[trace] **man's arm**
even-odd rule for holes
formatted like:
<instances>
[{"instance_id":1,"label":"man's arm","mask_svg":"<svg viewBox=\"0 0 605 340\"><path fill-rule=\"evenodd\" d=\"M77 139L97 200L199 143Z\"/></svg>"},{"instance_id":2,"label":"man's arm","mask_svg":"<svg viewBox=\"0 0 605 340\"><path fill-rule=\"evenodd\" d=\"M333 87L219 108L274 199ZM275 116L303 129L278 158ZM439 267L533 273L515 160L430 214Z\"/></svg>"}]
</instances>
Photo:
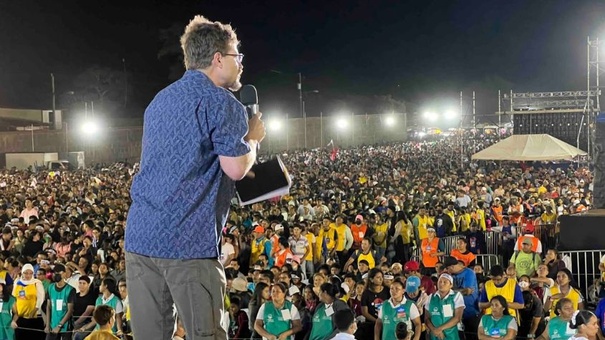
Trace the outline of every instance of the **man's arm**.
<instances>
[{"instance_id":1,"label":"man's arm","mask_svg":"<svg viewBox=\"0 0 605 340\"><path fill-rule=\"evenodd\" d=\"M251 140L247 142L250 146L250 151L246 154L241 156L235 157L231 157L219 155L219 159L221 168L225 173L230 178L235 181L239 181L249 172L253 165L256 160L258 144L255 140Z\"/></svg>"},{"instance_id":2,"label":"man's arm","mask_svg":"<svg viewBox=\"0 0 605 340\"><path fill-rule=\"evenodd\" d=\"M249 146L250 150L247 154L236 157L231 157L219 155L219 159L222 170L234 181L241 180L250 170L256 160L258 145L265 137L265 130L264 123L261 121L262 113L259 112L250 119L248 123L248 132L244 139Z\"/></svg>"}]
</instances>

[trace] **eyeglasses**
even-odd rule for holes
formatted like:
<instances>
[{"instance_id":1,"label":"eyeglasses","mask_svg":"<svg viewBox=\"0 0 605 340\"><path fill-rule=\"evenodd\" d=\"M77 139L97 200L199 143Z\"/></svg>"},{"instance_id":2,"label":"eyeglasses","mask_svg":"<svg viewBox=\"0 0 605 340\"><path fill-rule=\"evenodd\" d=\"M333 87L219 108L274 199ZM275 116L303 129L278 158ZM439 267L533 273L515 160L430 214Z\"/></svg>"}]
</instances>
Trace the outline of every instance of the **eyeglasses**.
<instances>
[{"instance_id":1,"label":"eyeglasses","mask_svg":"<svg viewBox=\"0 0 605 340\"><path fill-rule=\"evenodd\" d=\"M222 54L228 56L233 56L236 60L237 61L240 63L243 61L244 55L244 54L239 53L237 54L227 53Z\"/></svg>"}]
</instances>

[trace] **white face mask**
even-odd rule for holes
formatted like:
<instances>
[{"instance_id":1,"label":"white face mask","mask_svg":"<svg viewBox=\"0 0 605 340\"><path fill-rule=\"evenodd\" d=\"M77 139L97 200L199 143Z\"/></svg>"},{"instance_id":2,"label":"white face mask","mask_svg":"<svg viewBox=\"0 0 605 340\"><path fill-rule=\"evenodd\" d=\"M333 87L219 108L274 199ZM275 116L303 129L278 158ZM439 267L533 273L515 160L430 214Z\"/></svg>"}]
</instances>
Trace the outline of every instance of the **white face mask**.
<instances>
[{"instance_id":1,"label":"white face mask","mask_svg":"<svg viewBox=\"0 0 605 340\"><path fill-rule=\"evenodd\" d=\"M529 285L529 282L524 281L520 281L518 284L520 288L525 288L529 287L530 283Z\"/></svg>"}]
</instances>

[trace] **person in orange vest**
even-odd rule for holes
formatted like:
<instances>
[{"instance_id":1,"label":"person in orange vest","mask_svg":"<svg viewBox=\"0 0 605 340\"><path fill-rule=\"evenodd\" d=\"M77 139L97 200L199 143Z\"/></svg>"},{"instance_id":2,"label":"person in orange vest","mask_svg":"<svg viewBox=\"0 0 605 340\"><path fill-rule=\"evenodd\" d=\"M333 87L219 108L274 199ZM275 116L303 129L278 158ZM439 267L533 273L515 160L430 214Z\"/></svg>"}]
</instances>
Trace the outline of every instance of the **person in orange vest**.
<instances>
[{"instance_id":1,"label":"person in orange vest","mask_svg":"<svg viewBox=\"0 0 605 340\"><path fill-rule=\"evenodd\" d=\"M436 264L439 260L439 256L445 255L444 248L445 250L444 244L442 240L436 237L436 233L434 228L427 228L428 237L422 240L421 247L422 254L423 274L429 276L436 272L435 267Z\"/></svg>"},{"instance_id":2,"label":"person in orange vest","mask_svg":"<svg viewBox=\"0 0 605 340\"><path fill-rule=\"evenodd\" d=\"M496 197L493 204L491 208L492 214L492 215L497 222L498 226L503 226L503 206L501 205L500 198Z\"/></svg>"},{"instance_id":3,"label":"person in orange vest","mask_svg":"<svg viewBox=\"0 0 605 340\"><path fill-rule=\"evenodd\" d=\"M462 261L466 267L470 267L474 266L476 257L473 253L468 250L468 245L466 237L459 237L456 241L456 248L452 249L451 256L458 260Z\"/></svg>"},{"instance_id":4,"label":"person in orange vest","mask_svg":"<svg viewBox=\"0 0 605 340\"><path fill-rule=\"evenodd\" d=\"M353 244L351 248L352 252L356 250L360 249L362 240L364 239L367 232L367 226L362 215L358 214L355 218L355 222L351 224L350 228L353 238Z\"/></svg>"},{"instance_id":5,"label":"person in orange vest","mask_svg":"<svg viewBox=\"0 0 605 340\"><path fill-rule=\"evenodd\" d=\"M531 220L524 220L525 223L522 223L521 229L517 225L517 230L523 230L520 236L518 237L514 247L514 251L518 252L523 249L522 243L527 239L532 243L531 247L531 251L532 251L538 254L542 254L542 244L539 238L538 238L533 235L534 231L534 227Z\"/></svg>"}]
</instances>

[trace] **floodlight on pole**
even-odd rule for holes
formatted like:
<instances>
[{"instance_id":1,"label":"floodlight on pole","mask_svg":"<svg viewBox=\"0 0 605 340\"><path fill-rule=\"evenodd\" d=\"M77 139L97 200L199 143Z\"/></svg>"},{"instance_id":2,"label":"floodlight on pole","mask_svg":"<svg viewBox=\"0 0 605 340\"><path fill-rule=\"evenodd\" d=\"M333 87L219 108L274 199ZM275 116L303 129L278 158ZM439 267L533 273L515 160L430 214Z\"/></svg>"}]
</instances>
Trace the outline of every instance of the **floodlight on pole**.
<instances>
[{"instance_id":1,"label":"floodlight on pole","mask_svg":"<svg viewBox=\"0 0 605 340\"><path fill-rule=\"evenodd\" d=\"M426 120L430 122L434 122L438 120L438 114L437 114L434 112L428 111L423 114L423 115Z\"/></svg>"},{"instance_id":2,"label":"floodlight on pole","mask_svg":"<svg viewBox=\"0 0 605 340\"><path fill-rule=\"evenodd\" d=\"M389 115L385 118L384 122L387 127L391 127L395 125L396 121L394 117Z\"/></svg>"},{"instance_id":3,"label":"floodlight on pole","mask_svg":"<svg viewBox=\"0 0 605 340\"><path fill-rule=\"evenodd\" d=\"M445 118L448 120L452 120L452 121L457 119L458 117L459 116L457 111L452 109L445 111Z\"/></svg>"},{"instance_id":4,"label":"floodlight on pole","mask_svg":"<svg viewBox=\"0 0 605 340\"><path fill-rule=\"evenodd\" d=\"M338 117L336 121L336 127L341 130L345 130L347 129L349 125L349 121L346 118L342 117Z\"/></svg>"},{"instance_id":5,"label":"floodlight on pole","mask_svg":"<svg viewBox=\"0 0 605 340\"><path fill-rule=\"evenodd\" d=\"M89 120L82 123L81 128L81 132L85 135L95 135L100 132L100 127L98 122L91 120Z\"/></svg>"},{"instance_id":6,"label":"floodlight on pole","mask_svg":"<svg viewBox=\"0 0 605 340\"><path fill-rule=\"evenodd\" d=\"M281 130L283 126L283 122L279 119L277 118L273 118L268 121L268 127L270 131L277 132Z\"/></svg>"}]
</instances>

